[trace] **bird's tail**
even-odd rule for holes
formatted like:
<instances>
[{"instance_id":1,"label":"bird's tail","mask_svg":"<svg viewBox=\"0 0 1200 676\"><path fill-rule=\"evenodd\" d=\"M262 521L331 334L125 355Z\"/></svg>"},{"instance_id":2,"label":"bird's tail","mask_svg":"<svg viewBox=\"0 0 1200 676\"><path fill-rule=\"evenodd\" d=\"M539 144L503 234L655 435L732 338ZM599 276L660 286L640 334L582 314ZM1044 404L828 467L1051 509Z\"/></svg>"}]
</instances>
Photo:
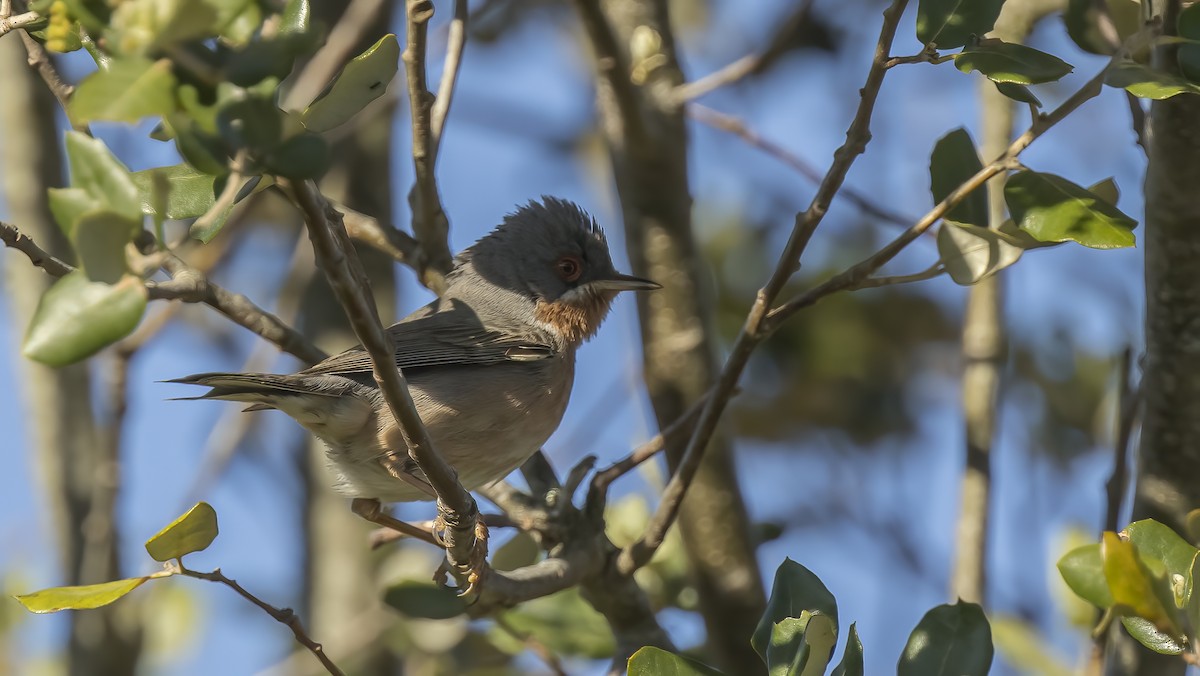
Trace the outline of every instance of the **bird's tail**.
<instances>
[{"instance_id":1,"label":"bird's tail","mask_svg":"<svg viewBox=\"0 0 1200 676\"><path fill-rule=\"evenodd\" d=\"M210 387L210 391L198 396L190 397L175 397L170 400L192 400L215 399L244 402L253 404L245 411L263 410L274 408L280 397L303 395L317 395L326 394L315 388L302 376L253 373L202 373L169 380L163 382L196 385Z\"/></svg>"}]
</instances>

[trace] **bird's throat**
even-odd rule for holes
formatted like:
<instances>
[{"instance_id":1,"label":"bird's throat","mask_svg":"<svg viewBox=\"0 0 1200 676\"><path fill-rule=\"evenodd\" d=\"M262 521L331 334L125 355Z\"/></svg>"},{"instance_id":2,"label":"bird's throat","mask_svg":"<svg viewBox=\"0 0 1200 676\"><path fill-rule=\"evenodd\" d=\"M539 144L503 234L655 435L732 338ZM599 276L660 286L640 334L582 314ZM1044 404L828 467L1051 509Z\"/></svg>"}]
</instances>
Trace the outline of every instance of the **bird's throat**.
<instances>
[{"instance_id":1,"label":"bird's throat","mask_svg":"<svg viewBox=\"0 0 1200 676\"><path fill-rule=\"evenodd\" d=\"M589 294L585 297L567 301L562 299L552 302L538 300L535 309L535 317L539 323L569 344L575 345L579 344L595 335L610 309L613 296L605 292L597 294Z\"/></svg>"}]
</instances>

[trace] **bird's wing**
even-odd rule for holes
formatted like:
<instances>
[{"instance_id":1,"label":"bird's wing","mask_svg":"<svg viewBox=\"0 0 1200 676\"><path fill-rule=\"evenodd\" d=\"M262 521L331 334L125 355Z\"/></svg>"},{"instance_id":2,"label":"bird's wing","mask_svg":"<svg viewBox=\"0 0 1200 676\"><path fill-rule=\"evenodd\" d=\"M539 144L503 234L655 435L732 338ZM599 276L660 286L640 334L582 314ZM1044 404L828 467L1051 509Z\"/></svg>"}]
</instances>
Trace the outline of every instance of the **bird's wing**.
<instances>
[{"instance_id":1,"label":"bird's wing","mask_svg":"<svg viewBox=\"0 0 1200 676\"><path fill-rule=\"evenodd\" d=\"M456 304L452 307L438 311L428 308L387 329L395 349L395 365L402 370L443 365L481 365L515 361L534 361L553 357L556 351L548 342L529 331L484 327L474 312L464 305ZM370 372L372 368L370 357L360 345L313 365L301 374L336 374Z\"/></svg>"}]
</instances>

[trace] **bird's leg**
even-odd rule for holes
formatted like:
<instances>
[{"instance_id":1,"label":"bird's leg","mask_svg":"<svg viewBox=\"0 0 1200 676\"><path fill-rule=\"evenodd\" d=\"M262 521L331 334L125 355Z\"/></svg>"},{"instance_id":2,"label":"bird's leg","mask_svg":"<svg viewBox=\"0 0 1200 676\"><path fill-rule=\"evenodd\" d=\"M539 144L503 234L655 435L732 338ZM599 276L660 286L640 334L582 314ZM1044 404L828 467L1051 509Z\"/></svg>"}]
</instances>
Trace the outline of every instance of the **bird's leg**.
<instances>
[{"instance_id":1,"label":"bird's leg","mask_svg":"<svg viewBox=\"0 0 1200 676\"><path fill-rule=\"evenodd\" d=\"M489 532L482 514L477 511L470 517L473 522L473 545L467 561L444 561L435 576L435 580L443 580L450 567L454 568L456 579L465 579L467 584L459 593L459 596L468 596L478 591L488 571L487 561ZM457 537L465 530L461 525L462 515L452 515L439 499L438 503L438 516L434 523L434 534L448 551L453 548Z\"/></svg>"},{"instance_id":2,"label":"bird's leg","mask_svg":"<svg viewBox=\"0 0 1200 676\"><path fill-rule=\"evenodd\" d=\"M364 519L381 526L421 540L437 546L442 546L434 533L395 518L382 509L381 503L377 499L369 498L353 498L351 505L351 511Z\"/></svg>"}]
</instances>

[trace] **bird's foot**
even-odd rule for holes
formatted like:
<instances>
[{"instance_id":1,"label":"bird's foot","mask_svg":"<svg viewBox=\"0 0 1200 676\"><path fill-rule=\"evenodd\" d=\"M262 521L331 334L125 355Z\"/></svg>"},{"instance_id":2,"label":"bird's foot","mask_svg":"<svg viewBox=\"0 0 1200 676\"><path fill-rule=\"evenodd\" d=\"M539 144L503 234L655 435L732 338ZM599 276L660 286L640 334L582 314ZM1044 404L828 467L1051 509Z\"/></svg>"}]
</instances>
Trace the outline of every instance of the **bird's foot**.
<instances>
[{"instance_id":1,"label":"bird's foot","mask_svg":"<svg viewBox=\"0 0 1200 676\"><path fill-rule=\"evenodd\" d=\"M456 580L466 582L466 586L462 587L458 595L463 598L478 593L489 569L487 560L488 550L489 530L481 514L476 513L471 551L466 561L450 561L449 553L455 545L456 531L447 522L441 509L434 524L433 535L448 552L448 557L443 562L435 574L435 580L445 584L448 575L453 575Z\"/></svg>"}]
</instances>

